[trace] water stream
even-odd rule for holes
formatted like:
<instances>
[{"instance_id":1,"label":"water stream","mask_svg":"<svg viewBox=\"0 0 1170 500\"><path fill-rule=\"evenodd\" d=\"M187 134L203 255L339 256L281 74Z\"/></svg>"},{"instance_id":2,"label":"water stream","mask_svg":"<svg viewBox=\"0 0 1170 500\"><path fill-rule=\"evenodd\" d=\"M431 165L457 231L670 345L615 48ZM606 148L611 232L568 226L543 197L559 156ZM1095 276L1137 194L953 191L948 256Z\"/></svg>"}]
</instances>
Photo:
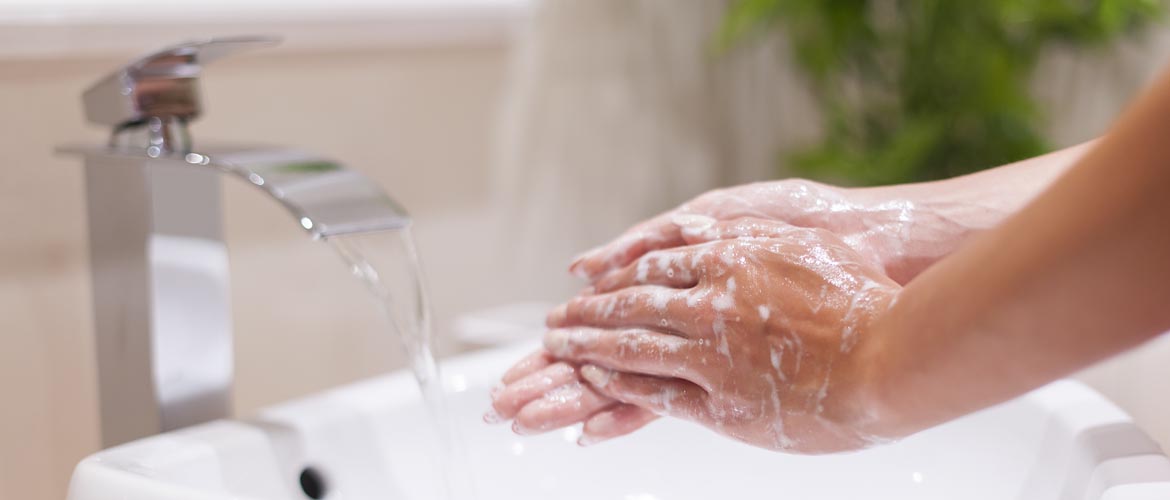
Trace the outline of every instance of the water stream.
<instances>
[{"instance_id":1,"label":"water stream","mask_svg":"<svg viewBox=\"0 0 1170 500\"><path fill-rule=\"evenodd\" d=\"M460 444L448 406L439 368L432 351L433 345L430 311L420 263L410 228L400 230L330 237L327 241L349 266L354 276L364 283L384 312L391 332L400 342L417 382L424 401L430 414L437 445L434 463L440 483L436 485L436 499L467 500L471 495L466 459Z\"/></svg>"}]
</instances>

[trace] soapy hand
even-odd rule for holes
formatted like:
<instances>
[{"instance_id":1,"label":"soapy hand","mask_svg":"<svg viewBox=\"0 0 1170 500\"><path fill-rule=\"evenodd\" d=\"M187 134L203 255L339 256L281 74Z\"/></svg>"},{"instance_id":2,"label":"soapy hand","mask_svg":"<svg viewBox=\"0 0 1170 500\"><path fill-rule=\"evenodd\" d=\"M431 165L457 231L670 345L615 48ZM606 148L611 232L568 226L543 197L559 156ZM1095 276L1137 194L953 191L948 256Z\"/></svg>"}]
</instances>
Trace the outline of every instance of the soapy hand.
<instances>
[{"instance_id":1,"label":"soapy hand","mask_svg":"<svg viewBox=\"0 0 1170 500\"><path fill-rule=\"evenodd\" d=\"M548 351L541 349L522 359L503 375L500 385L492 390L492 409L483 417L486 423L498 423L513 419L512 430L518 434L525 435L536 434L579 423L584 422L579 444L588 445L635 431L656 418L652 412L633 405L623 404L596 391L580 377L578 364L556 360Z\"/></svg>"},{"instance_id":2,"label":"soapy hand","mask_svg":"<svg viewBox=\"0 0 1170 500\"><path fill-rule=\"evenodd\" d=\"M892 303L900 288L883 271L836 236L822 230L799 228L757 218L719 222L709 218L693 218L679 230L680 239L691 246L650 252L597 282L593 293L580 295L551 313L545 343L550 363L580 364L581 390L657 413L695 421L731 437L769 449L808 453L819 453L861 448L884 437L885 417L876 410L868 385L873 354L881 339L867 337L868 329ZM559 416L588 407L543 396L542 413ZM569 419L529 420L525 425L547 430L573 421ZM642 418L622 430L629 432L649 420Z\"/></svg>"},{"instance_id":3,"label":"soapy hand","mask_svg":"<svg viewBox=\"0 0 1170 500\"><path fill-rule=\"evenodd\" d=\"M686 243L679 222L694 214L722 221L751 218L782 222L796 226L826 229L840 236L847 244L883 269L888 276L904 284L936 260L950 252L971 228L948 213L955 206L922 198L925 190L911 191L902 186L856 189L841 188L799 179L750 184L711 191L672 210L634 226L614 241L585 253L573 262L569 269L576 275L594 281L615 270L622 268L649 251L677 247Z\"/></svg>"},{"instance_id":4,"label":"soapy hand","mask_svg":"<svg viewBox=\"0 0 1170 500\"><path fill-rule=\"evenodd\" d=\"M905 284L930 265L957 249L970 235L993 227L1028 201L1086 153L1094 143L1090 142L985 172L945 181L876 188L840 188L797 179L746 185L709 192L677 208L631 228L623 236L576 259L570 270L598 285L572 303L598 301L598 295L638 297L638 290L618 292L616 286L633 273L636 282L650 277L653 252L724 238L792 238L791 226L826 229L841 238L833 243L836 253L851 250L852 266L870 273L878 269L896 283ZM494 393L495 410L486 417L490 420L516 419L515 428L522 433L545 431L584 419L583 444L632 432L656 417L640 407L615 403L606 392L583 383L582 372L596 377L607 372L581 368L577 361L556 361L552 354L543 350L508 372L502 389ZM778 324L775 315L797 306L784 301L757 310L769 338L780 338L785 349L808 333L801 328L817 325L802 318L800 311L789 311L785 317L797 326ZM715 263L697 260L685 269L695 286L672 286L691 295L718 284L696 281L697 273L711 271ZM769 284L777 300L806 289L786 276L775 276ZM572 320L572 306L552 313L550 327L593 326L589 321ZM549 335L550 344L563 350L575 344L561 339L593 335L586 333L566 334L560 330ZM728 328L726 317L720 324L708 318L691 326L713 332L716 323ZM577 405L562 405L547 401L581 394ZM847 288L835 287L825 298L850 296ZM687 321L691 311L670 311L674 321ZM795 357L793 363L823 361L807 353ZM626 325L621 321L602 321L594 310L592 323ZM735 328L742 334L742 312L737 312ZM612 320L617 307L599 314ZM797 370L790 365L776 371L788 377L786 370ZM689 343L703 343L709 338L687 339ZM598 338L615 336L614 332L598 334ZM738 309L743 307L739 298L733 301ZM682 267L665 273L685 272ZM796 291L780 289L798 285Z\"/></svg>"},{"instance_id":5,"label":"soapy hand","mask_svg":"<svg viewBox=\"0 0 1170 500\"><path fill-rule=\"evenodd\" d=\"M517 363L502 376L500 384L491 392L492 407L484 416L485 422L494 424L512 420L512 431L522 435L538 434L578 423L583 423L579 444L585 446L624 435L637 430L659 417L655 413L634 405L622 403L591 389L579 374L580 365L555 359L547 350L541 349ZM719 222L709 217L693 215L675 216L684 244L706 242L716 238L759 237L787 233L793 228L787 224L753 219ZM549 318L549 328L558 327L558 314L554 313Z\"/></svg>"}]
</instances>

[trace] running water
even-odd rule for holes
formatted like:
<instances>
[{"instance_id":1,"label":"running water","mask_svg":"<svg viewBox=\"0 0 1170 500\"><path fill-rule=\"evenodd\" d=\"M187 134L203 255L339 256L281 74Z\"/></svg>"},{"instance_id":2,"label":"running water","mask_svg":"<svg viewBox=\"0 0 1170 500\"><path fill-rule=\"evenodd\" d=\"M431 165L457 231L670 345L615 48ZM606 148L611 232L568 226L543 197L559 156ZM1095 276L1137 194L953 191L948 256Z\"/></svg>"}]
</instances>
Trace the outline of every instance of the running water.
<instances>
[{"instance_id":1,"label":"running water","mask_svg":"<svg viewBox=\"0 0 1170 500\"><path fill-rule=\"evenodd\" d=\"M327 241L349 266L353 274L365 284L383 310L393 334L399 339L418 384L432 421L438 447L434 466L439 473L438 498L450 500L469 498L466 461L457 437L443 387L438 365L432 352L431 316L419 260L411 232L409 227L400 230L329 237Z\"/></svg>"}]
</instances>

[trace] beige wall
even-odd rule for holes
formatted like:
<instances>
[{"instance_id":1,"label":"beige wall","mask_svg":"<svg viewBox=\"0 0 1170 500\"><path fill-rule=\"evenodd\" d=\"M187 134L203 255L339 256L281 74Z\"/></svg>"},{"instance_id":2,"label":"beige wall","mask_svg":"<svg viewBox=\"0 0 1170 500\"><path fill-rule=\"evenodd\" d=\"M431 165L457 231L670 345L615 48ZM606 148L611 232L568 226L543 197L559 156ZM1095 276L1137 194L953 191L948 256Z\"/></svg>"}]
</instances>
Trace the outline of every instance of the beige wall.
<instances>
[{"instance_id":1,"label":"beige wall","mask_svg":"<svg viewBox=\"0 0 1170 500\"><path fill-rule=\"evenodd\" d=\"M502 44L409 49L282 54L229 61L209 71L205 87L209 115L194 127L197 139L255 141L293 145L330 154L375 177L417 216L420 241L438 317L446 321L460 312L523 296L523 291L498 288L494 249L507 249L504 234L497 233L489 215L490 147L508 55ZM0 222L0 395L0 496L5 498L60 499L72 464L98 446L81 171L76 162L48 154L58 141L102 141L104 132L83 126L76 97L85 85L123 58L0 63ZM227 183L226 197L238 358L237 409L242 412L399 366L396 345L380 331L380 322L363 292L323 245L311 243L277 206L238 183ZM1164 341L1084 376L1127 408L1165 444L1170 444L1170 407L1163 388L1170 377L1170 341ZM1157 59L1138 51L1140 68L1111 98L1076 99L1092 88L1053 90L1052 99L1063 104L1053 122L1062 143L1084 138L1100 130ZM1049 70L1092 87L1092 66L1070 64Z\"/></svg>"},{"instance_id":2,"label":"beige wall","mask_svg":"<svg viewBox=\"0 0 1170 500\"><path fill-rule=\"evenodd\" d=\"M194 127L196 140L242 141L292 145L329 154L373 176L413 212L419 223L418 239L432 280L437 316L450 319L452 312L497 301L483 284L492 273L491 258L474 250L493 237L485 223L489 146L507 55L503 44L243 57L208 70L204 89L209 114ZM76 160L51 156L54 144L70 141L100 142L105 132L84 126L77 97L86 84L124 60L120 58L0 63L0 220L5 225L0 241L0 456L0 498L61 499L72 464L98 447L82 171ZM237 409L243 415L261 406L385 371L400 364L397 345L384 333L372 302L324 245L312 243L279 206L239 182L225 183L238 368Z\"/></svg>"}]
</instances>

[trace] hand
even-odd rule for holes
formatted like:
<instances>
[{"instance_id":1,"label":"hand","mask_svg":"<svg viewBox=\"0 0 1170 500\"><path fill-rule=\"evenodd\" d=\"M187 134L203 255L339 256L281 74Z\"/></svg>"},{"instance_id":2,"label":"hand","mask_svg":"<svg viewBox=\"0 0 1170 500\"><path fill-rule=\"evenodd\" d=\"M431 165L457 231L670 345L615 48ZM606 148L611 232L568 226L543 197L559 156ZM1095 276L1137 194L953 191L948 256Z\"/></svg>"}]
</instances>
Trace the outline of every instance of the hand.
<instances>
[{"instance_id":1,"label":"hand","mask_svg":"<svg viewBox=\"0 0 1170 500\"><path fill-rule=\"evenodd\" d=\"M688 247L648 252L635 262L597 282L594 294L580 296L551 312L545 346L553 357L583 364L579 371L591 391L662 414L695 421L725 435L765 448L805 453L817 453L856 449L887 437L889 415L880 410L868 385L873 381L881 338L870 338L870 329L898 295L901 287L840 239L826 231L798 228L772 222L746 219L683 234L685 243L707 242ZM717 238L764 232L768 237Z\"/></svg>"},{"instance_id":2,"label":"hand","mask_svg":"<svg viewBox=\"0 0 1170 500\"><path fill-rule=\"evenodd\" d=\"M541 349L518 362L504 374L498 387L492 390L492 409L484 415L484 422L495 424L514 419L512 430L521 435L536 434L583 422L580 445L586 446L636 431L659 417L650 411L609 398L582 384L578 364L557 361L547 350ZM680 235L686 243L700 243L718 239L775 235L787 232L792 228L782 223L744 219L728 222L719 222L703 216L689 216L684 222ZM555 327L558 316L555 312L549 319L551 327Z\"/></svg>"},{"instance_id":3,"label":"hand","mask_svg":"<svg viewBox=\"0 0 1170 500\"><path fill-rule=\"evenodd\" d=\"M578 364L555 360L546 350L541 349L520 361L504 374L500 386L492 390L492 409L483 417L486 423L498 423L513 419L512 431L522 435L538 434L584 421L579 444L585 446L633 432L658 417L653 413L633 405L625 404L603 395L581 380Z\"/></svg>"},{"instance_id":4,"label":"hand","mask_svg":"<svg viewBox=\"0 0 1170 500\"><path fill-rule=\"evenodd\" d=\"M622 268L649 251L676 247L685 244L681 229L690 216L697 215L728 221L747 217L782 222L795 226L826 229L837 234L851 247L876 264L897 282L904 284L935 261L951 252L968 233L998 221L1005 213L976 203L939 198L926 185L855 189L840 188L805 180L792 179L780 181L751 184L708 192L672 210L634 226L616 240L582 255L569 268L574 274L595 281L612 271Z\"/></svg>"},{"instance_id":5,"label":"hand","mask_svg":"<svg viewBox=\"0 0 1170 500\"><path fill-rule=\"evenodd\" d=\"M856 266L883 269L896 283L906 283L931 264L955 250L969 234L996 226L1007 215L1021 207L1091 148L1092 142L992 170L945 181L879 188L845 189L799 180L755 184L714 191L635 227L620 238L577 259L570 268L577 274L589 278L604 295L615 296L614 280L599 282L622 267L639 282L650 276L652 259L646 253L720 238L761 237L787 238L790 229L786 223L836 231L855 252ZM505 376L506 389L497 392L494 419L517 417L517 431L544 430L574 422L571 417L542 403L530 410L520 411L530 403L544 399L540 390L525 389L535 382L526 382L513 391L508 391L525 376L555 364L548 352L522 362ZM590 429L609 429L596 435L612 437L636 430L654 417L631 406L611 406L603 391L591 392L592 403L576 410L577 420L586 419L584 439L590 437ZM914 355L889 346L891 334L866 333L882 341L861 342L849 354L850 359L877 359L863 347L879 343L883 346L882 366L887 372L899 372L888 366L891 352L914 359ZM576 376L560 378L542 374L550 388L559 380L581 387L581 367L568 362ZM575 306L555 311L550 317L550 326L567 326ZM883 435L903 435L924 425L902 418L904 429L876 432ZM792 343L806 332L797 327L780 336ZM696 259L690 266L688 281L705 265ZM551 345L562 346L562 332L549 335ZM611 310L591 314L612 318L616 305ZM775 320L760 316L769 329L775 328ZM573 302L597 300L591 292ZM874 411L876 403L862 402L858 406ZM858 388L860 395L872 394L881 390ZM888 375L876 377L888 384L896 376ZM833 295L849 296L847 290L839 287ZM798 364L811 355L801 354L794 357ZM713 322L695 324L713 331ZM866 366L860 361L849 361L848 366ZM686 311L674 311L679 317L686 318ZM605 374L591 368L584 373ZM565 418L541 418L546 414ZM667 268L667 276L677 272ZM793 307L781 302L780 308ZM895 398L872 398L885 401Z\"/></svg>"}]
</instances>

